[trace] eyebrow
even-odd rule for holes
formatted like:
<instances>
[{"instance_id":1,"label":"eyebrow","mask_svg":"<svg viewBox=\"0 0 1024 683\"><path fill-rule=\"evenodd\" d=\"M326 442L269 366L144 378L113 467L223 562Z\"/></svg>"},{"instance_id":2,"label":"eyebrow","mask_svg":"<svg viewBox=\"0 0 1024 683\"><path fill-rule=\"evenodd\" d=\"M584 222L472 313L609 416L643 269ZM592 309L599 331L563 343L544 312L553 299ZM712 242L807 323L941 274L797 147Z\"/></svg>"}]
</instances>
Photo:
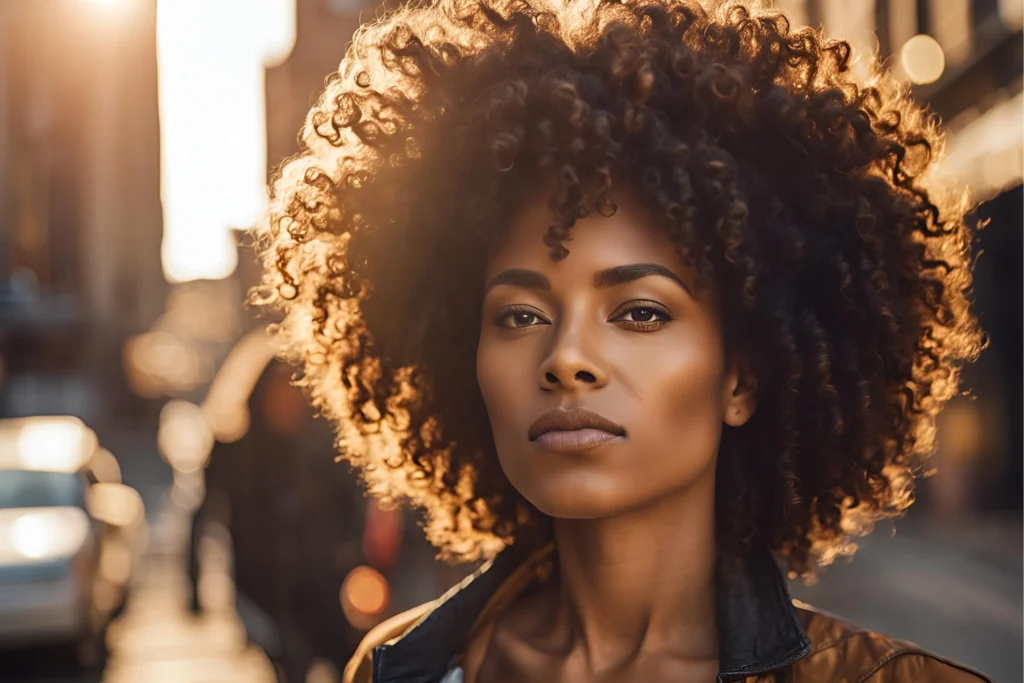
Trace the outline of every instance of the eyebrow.
<instances>
[{"instance_id":1,"label":"eyebrow","mask_svg":"<svg viewBox=\"0 0 1024 683\"><path fill-rule=\"evenodd\" d=\"M593 282L595 288L601 289L616 286L654 275L666 277L677 283L690 295L694 296L688 285L668 268L654 263L641 263L618 266L602 270L595 274ZM526 269L509 269L498 274L487 283L484 293L499 285L508 285L531 289L551 290L550 280L541 273Z\"/></svg>"}]
</instances>

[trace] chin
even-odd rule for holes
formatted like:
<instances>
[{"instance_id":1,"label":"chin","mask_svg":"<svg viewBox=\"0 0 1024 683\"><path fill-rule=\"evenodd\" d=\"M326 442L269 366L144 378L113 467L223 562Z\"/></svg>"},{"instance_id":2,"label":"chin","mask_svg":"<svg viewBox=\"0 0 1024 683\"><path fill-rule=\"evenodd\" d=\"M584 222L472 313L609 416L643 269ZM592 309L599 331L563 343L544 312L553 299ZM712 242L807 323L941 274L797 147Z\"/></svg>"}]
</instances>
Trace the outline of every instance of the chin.
<instances>
[{"instance_id":1,"label":"chin","mask_svg":"<svg viewBox=\"0 0 1024 683\"><path fill-rule=\"evenodd\" d=\"M635 495L643 488L620 477L576 470L565 472L532 473L528 476L510 477L511 484L538 510L549 517L561 519L596 519L616 515L644 502Z\"/></svg>"}]
</instances>

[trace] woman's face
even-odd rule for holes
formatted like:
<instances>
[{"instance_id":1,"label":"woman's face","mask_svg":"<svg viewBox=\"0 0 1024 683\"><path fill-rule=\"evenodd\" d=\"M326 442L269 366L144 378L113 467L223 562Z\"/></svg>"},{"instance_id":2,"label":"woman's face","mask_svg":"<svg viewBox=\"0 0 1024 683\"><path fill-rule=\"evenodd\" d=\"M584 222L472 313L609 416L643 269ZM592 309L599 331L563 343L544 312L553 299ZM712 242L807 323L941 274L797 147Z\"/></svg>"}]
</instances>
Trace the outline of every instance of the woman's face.
<instances>
[{"instance_id":1,"label":"woman's face","mask_svg":"<svg viewBox=\"0 0 1024 683\"><path fill-rule=\"evenodd\" d=\"M682 264L671 241L654 225L644 208L628 195L614 197L619 209L610 219L594 214L579 221L568 244L570 255L559 263L551 260L543 239L551 220L544 195L538 195L524 205L512 221L509 240L488 265L476 372L488 413L501 466L511 482L539 511L556 518L598 518L630 510L701 482L713 484L717 452L723 423L742 425L753 411L753 393L741 386L735 371L726 364L720 320L713 291L696 289L696 272Z\"/></svg>"}]
</instances>

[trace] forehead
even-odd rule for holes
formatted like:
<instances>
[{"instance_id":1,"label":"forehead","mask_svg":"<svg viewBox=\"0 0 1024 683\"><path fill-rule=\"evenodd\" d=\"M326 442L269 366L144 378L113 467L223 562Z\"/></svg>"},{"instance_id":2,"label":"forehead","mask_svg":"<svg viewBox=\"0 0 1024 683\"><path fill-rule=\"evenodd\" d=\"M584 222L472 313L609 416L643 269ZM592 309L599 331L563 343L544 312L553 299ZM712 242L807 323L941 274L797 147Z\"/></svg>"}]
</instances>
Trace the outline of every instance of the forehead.
<instances>
[{"instance_id":1,"label":"forehead","mask_svg":"<svg viewBox=\"0 0 1024 683\"><path fill-rule=\"evenodd\" d=\"M538 271L554 279L569 278L578 275L589 279L596 271L615 266L642 263L653 263L667 267L691 285L695 282L691 269L684 265L678 255L676 247L648 210L632 194L621 192L612 197L617 207L616 213L607 218L593 211L586 217L577 221L571 232L572 239L564 243L570 254L560 262L550 259L550 249L543 240L554 219L547 205L547 195L539 193L531 196L521 204L511 221L506 241L489 262L486 274L487 280L503 270L519 268Z\"/></svg>"}]
</instances>

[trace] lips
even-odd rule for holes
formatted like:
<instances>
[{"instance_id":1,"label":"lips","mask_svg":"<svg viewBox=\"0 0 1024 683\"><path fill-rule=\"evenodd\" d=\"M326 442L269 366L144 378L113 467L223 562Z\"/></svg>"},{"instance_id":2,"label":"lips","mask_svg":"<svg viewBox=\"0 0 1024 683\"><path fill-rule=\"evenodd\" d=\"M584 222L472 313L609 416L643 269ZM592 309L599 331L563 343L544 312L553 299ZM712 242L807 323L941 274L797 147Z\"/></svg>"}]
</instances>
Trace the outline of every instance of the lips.
<instances>
[{"instance_id":1,"label":"lips","mask_svg":"<svg viewBox=\"0 0 1024 683\"><path fill-rule=\"evenodd\" d=\"M586 408L575 408L570 410L553 410L544 414L529 427L528 439L546 450L571 452L589 450L613 439L625 436L625 428L596 412Z\"/></svg>"}]
</instances>

